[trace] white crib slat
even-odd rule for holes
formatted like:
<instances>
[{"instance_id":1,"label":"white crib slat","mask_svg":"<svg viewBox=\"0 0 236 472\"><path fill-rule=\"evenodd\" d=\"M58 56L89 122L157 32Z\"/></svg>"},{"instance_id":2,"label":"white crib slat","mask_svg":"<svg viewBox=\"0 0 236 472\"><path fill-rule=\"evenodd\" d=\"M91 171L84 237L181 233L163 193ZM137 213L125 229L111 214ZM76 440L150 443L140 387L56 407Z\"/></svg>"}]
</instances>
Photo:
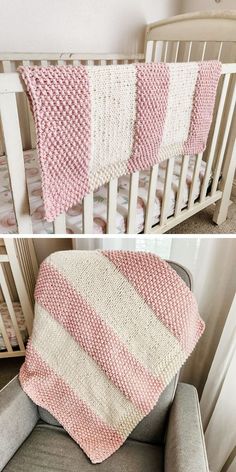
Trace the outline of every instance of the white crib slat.
<instances>
[{"instance_id":1,"label":"white crib slat","mask_svg":"<svg viewBox=\"0 0 236 472\"><path fill-rule=\"evenodd\" d=\"M136 173L131 174L130 178L129 197L128 211L127 226L127 232L128 234L132 234L137 232L136 225L137 203L138 194L139 180L139 172L134 172Z\"/></svg>"},{"instance_id":2,"label":"white crib slat","mask_svg":"<svg viewBox=\"0 0 236 472\"><path fill-rule=\"evenodd\" d=\"M194 197L197 183L199 176L200 169L202 160L203 153L199 153L196 158L195 166L192 180L189 197L188 204L188 208L191 209L194 203Z\"/></svg>"},{"instance_id":3,"label":"white crib slat","mask_svg":"<svg viewBox=\"0 0 236 472\"><path fill-rule=\"evenodd\" d=\"M221 94L216 117L214 130L211 142L209 154L207 161L205 173L200 195L200 202L202 202L205 198L209 181L211 171L215 152L220 126L224 108L225 101L229 84L230 74L226 74L224 78Z\"/></svg>"},{"instance_id":4,"label":"white crib slat","mask_svg":"<svg viewBox=\"0 0 236 472\"><path fill-rule=\"evenodd\" d=\"M36 134L34 121L32 113L30 107L29 102L26 96L27 106L27 115L30 133L31 150L36 148ZM30 61L28 60L24 60L23 63L24 66L29 67L30 65Z\"/></svg>"},{"instance_id":5,"label":"white crib slat","mask_svg":"<svg viewBox=\"0 0 236 472\"><path fill-rule=\"evenodd\" d=\"M189 157L188 155L184 155L183 158L182 162L181 169L179 184L177 195L176 203L175 208L175 216L177 216L180 214L182 205L182 201L183 193L186 183L186 179L189 161Z\"/></svg>"},{"instance_id":6,"label":"white crib slat","mask_svg":"<svg viewBox=\"0 0 236 472\"><path fill-rule=\"evenodd\" d=\"M4 60L2 61L3 71L5 73L11 73L12 71L12 62L9 60ZM2 135L1 122L0 124L0 134L1 132L0 141L1 139L0 146L0 155L4 155L5 154L4 143L3 141L2 143Z\"/></svg>"},{"instance_id":7,"label":"white crib slat","mask_svg":"<svg viewBox=\"0 0 236 472\"><path fill-rule=\"evenodd\" d=\"M177 62L178 60L178 56L180 43L178 40L176 43L175 55L174 62Z\"/></svg>"},{"instance_id":8,"label":"white crib slat","mask_svg":"<svg viewBox=\"0 0 236 472\"><path fill-rule=\"evenodd\" d=\"M42 67L47 67L49 64L47 60L41 60L40 63Z\"/></svg>"},{"instance_id":9,"label":"white crib slat","mask_svg":"<svg viewBox=\"0 0 236 472\"><path fill-rule=\"evenodd\" d=\"M16 288L19 298L20 303L23 311L27 329L30 336L32 330L33 318L33 312L28 293L27 292L26 287L21 268L19 264L18 256L15 247L15 241L11 238L7 238L9 239L5 239L5 243L6 249L8 254L11 267L12 274L15 282Z\"/></svg>"},{"instance_id":10,"label":"white crib slat","mask_svg":"<svg viewBox=\"0 0 236 472\"><path fill-rule=\"evenodd\" d=\"M169 43L167 40L165 43L164 51L164 55L163 62L167 62L167 58L168 50Z\"/></svg>"},{"instance_id":11,"label":"white crib slat","mask_svg":"<svg viewBox=\"0 0 236 472\"><path fill-rule=\"evenodd\" d=\"M153 41L147 41L146 45L145 56L145 61L146 63L150 63L152 60L152 54L154 43Z\"/></svg>"},{"instance_id":12,"label":"white crib slat","mask_svg":"<svg viewBox=\"0 0 236 472\"><path fill-rule=\"evenodd\" d=\"M157 41L153 41L152 54L152 62L156 62L157 45Z\"/></svg>"},{"instance_id":13,"label":"white crib slat","mask_svg":"<svg viewBox=\"0 0 236 472\"><path fill-rule=\"evenodd\" d=\"M3 72L6 73L12 72L11 63L11 61L9 60L3 60L2 62L3 68Z\"/></svg>"},{"instance_id":14,"label":"white crib slat","mask_svg":"<svg viewBox=\"0 0 236 472\"><path fill-rule=\"evenodd\" d=\"M66 234L66 215L67 214L63 213L57 217L54 221L53 223L54 227L54 233L57 234Z\"/></svg>"},{"instance_id":15,"label":"white crib slat","mask_svg":"<svg viewBox=\"0 0 236 472\"><path fill-rule=\"evenodd\" d=\"M218 53L217 60L220 60L222 52L223 44L223 42L220 42L219 49Z\"/></svg>"},{"instance_id":16,"label":"white crib slat","mask_svg":"<svg viewBox=\"0 0 236 472\"><path fill-rule=\"evenodd\" d=\"M33 271L33 260L31 260L32 255L34 255L30 251L30 242L33 250L33 244L32 239L18 238L17 240L15 237L13 248L15 253L17 250L17 254L18 264L16 265L20 265L20 272L23 278L24 286L23 284L24 290L24 294L23 298L25 301L25 295L27 295L28 301L33 307L34 301L33 293L36 279L36 275ZM33 318L33 312L32 315ZM35 260L35 255L34 258Z\"/></svg>"},{"instance_id":17,"label":"white crib slat","mask_svg":"<svg viewBox=\"0 0 236 472\"><path fill-rule=\"evenodd\" d=\"M158 170L159 166L158 164L157 164L152 167L150 175L148 194L145 219L144 233L149 233L152 226L153 206L154 208L154 206L157 183Z\"/></svg>"},{"instance_id":18,"label":"white crib slat","mask_svg":"<svg viewBox=\"0 0 236 472\"><path fill-rule=\"evenodd\" d=\"M206 40L203 44L203 48L201 58L201 62L202 60L203 62L205 55L206 50L207 44Z\"/></svg>"},{"instance_id":19,"label":"white crib slat","mask_svg":"<svg viewBox=\"0 0 236 472\"><path fill-rule=\"evenodd\" d=\"M2 267L0 264L0 283L3 294L5 300L7 305L8 311L10 315L12 323L16 336L18 344L21 350L24 350L24 344L21 336L16 317L14 310L13 303L12 303L7 284L6 283L5 278Z\"/></svg>"},{"instance_id":20,"label":"white crib slat","mask_svg":"<svg viewBox=\"0 0 236 472\"><path fill-rule=\"evenodd\" d=\"M6 348L8 352L13 352L13 350L9 340L5 326L1 315L1 305L0 307L0 332L2 335L4 342Z\"/></svg>"},{"instance_id":21,"label":"white crib slat","mask_svg":"<svg viewBox=\"0 0 236 472\"><path fill-rule=\"evenodd\" d=\"M161 209L160 224L160 226L162 226L166 223L168 214L168 209L170 200L170 196L172 181L173 171L175 158L172 158L168 160L167 165L165 178L165 182L164 191Z\"/></svg>"},{"instance_id":22,"label":"white crib slat","mask_svg":"<svg viewBox=\"0 0 236 472\"><path fill-rule=\"evenodd\" d=\"M7 270L7 266L4 264L2 264L2 268L6 283L8 288L9 294L12 300L14 299L16 295L16 291L15 288L9 279L9 270ZM2 298L1 296L1 292L0 294L0 298Z\"/></svg>"},{"instance_id":23,"label":"white crib slat","mask_svg":"<svg viewBox=\"0 0 236 472\"><path fill-rule=\"evenodd\" d=\"M3 134L1 124L1 120L0 122L0 156L3 156L5 153L3 139Z\"/></svg>"},{"instance_id":24,"label":"white crib slat","mask_svg":"<svg viewBox=\"0 0 236 472\"><path fill-rule=\"evenodd\" d=\"M13 93L13 94L24 91L24 88L22 82L19 77L19 74L15 73L0 73L0 93Z\"/></svg>"},{"instance_id":25,"label":"white crib slat","mask_svg":"<svg viewBox=\"0 0 236 472\"><path fill-rule=\"evenodd\" d=\"M224 130L223 139L221 139L221 143L219 155L214 173L213 182L211 192L212 196L214 194L217 188L221 170L222 165L225 152L228 138L232 121L236 102L236 84L234 84L234 88L228 112L226 122L224 125Z\"/></svg>"},{"instance_id":26,"label":"white crib slat","mask_svg":"<svg viewBox=\"0 0 236 472\"><path fill-rule=\"evenodd\" d=\"M91 193L84 197L83 202L83 234L92 234L93 232L93 193Z\"/></svg>"},{"instance_id":27,"label":"white crib slat","mask_svg":"<svg viewBox=\"0 0 236 472\"><path fill-rule=\"evenodd\" d=\"M28 239L27 241L30 258L30 263L31 261L34 277L34 281L36 280L38 273L39 268L33 243L33 241L32 239ZM18 240L17 241L18 243Z\"/></svg>"},{"instance_id":28,"label":"white crib slat","mask_svg":"<svg viewBox=\"0 0 236 472\"><path fill-rule=\"evenodd\" d=\"M6 94L0 94L0 109L7 157L8 159L8 165L11 183L12 194L13 198L14 206L18 228L19 233L26 233L32 234L32 225L28 200L23 154L17 107L15 94L11 93Z\"/></svg>"},{"instance_id":29,"label":"white crib slat","mask_svg":"<svg viewBox=\"0 0 236 472\"><path fill-rule=\"evenodd\" d=\"M213 217L213 221L218 224L223 223L227 217L228 209L234 176L236 161L236 138L232 150L232 155L231 153L227 155L225 161L222 174L222 179L220 183L220 189L222 192L222 196L221 201L217 202ZM218 193L216 191L215 195Z\"/></svg>"},{"instance_id":30,"label":"white crib slat","mask_svg":"<svg viewBox=\"0 0 236 472\"><path fill-rule=\"evenodd\" d=\"M117 200L117 193L118 179L112 179L108 184L108 191L107 212L107 231L105 231L109 234L116 233L116 220Z\"/></svg>"},{"instance_id":31,"label":"white crib slat","mask_svg":"<svg viewBox=\"0 0 236 472\"><path fill-rule=\"evenodd\" d=\"M191 57L192 45L192 41L190 41L188 49L187 58L187 62L189 62Z\"/></svg>"}]
</instances>

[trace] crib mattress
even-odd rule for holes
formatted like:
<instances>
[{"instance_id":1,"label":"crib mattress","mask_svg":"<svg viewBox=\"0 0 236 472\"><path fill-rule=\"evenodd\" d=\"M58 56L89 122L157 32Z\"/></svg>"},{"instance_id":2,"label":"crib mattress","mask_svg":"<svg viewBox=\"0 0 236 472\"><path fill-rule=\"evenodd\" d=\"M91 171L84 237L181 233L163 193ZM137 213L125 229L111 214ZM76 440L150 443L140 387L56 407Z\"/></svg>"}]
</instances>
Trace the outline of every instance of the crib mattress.
<instances>
[{"instance_id":1,"label":"crib mattress","mask_svg":"<svg viewBox=\"0 0 236 472\"><path fill-rule=\"evenodd\" d=\"M36 150L24 151L24 156L29 197L30 209L32 218L33 232L37 234L53 234L53 224L49 223L44 220L44 210L42 198L41 182ZM0 162L0 233L17 233L17 228L15 219L8 172L6 157L2 156ZM118 194L116 220L116 227L117 233L124 233L126 230L128 210L129 192L129 176L122 176L118 182ZM107 217L107 187L103 186L94 193L94 209L93 232L96 234L102 234L106 232ZM136 219L136 232L141 233L144 228L145 211L147 202L148 195L149 171L140 172ZM165 179L167 161L163 161L159 166L155 199L152 218L152 226L159 222ZM66 221L67 233L76 234L82 233L82 204L78 204L67 212ZM171 193L168 204L168 216L173 215L175 206L176 197L180 180L181 165L182 157L178 155L175 159L172 181ZM196 156L190 156L189 161L187 175L182 198L181 206L184 208L188 202L190 186L193 178ZM205 173L206 164L202 160L195 190L194 199L197 199L200 193L201 183Z\"/></svg>"},{"instance_id":2,"label":"crib mattress","mask_svg":"<svg viewBox=\"0 0 236 472\"><path fill-rule=\"evenodd\" d=\"M13 325L11 319L6 303L0 303L0 315L2 318L4 325L6 329L7 335L11 345L13 348L18 346L18 343ZM14 310L16 317L18 325L22 338L23 342L26 342L27 338L27 330L22 310L20 303L15 302L17 303L13 303ZM2 334L0 328L0 352L6 350L6 348Z\"/></svg>"}]
</instances>

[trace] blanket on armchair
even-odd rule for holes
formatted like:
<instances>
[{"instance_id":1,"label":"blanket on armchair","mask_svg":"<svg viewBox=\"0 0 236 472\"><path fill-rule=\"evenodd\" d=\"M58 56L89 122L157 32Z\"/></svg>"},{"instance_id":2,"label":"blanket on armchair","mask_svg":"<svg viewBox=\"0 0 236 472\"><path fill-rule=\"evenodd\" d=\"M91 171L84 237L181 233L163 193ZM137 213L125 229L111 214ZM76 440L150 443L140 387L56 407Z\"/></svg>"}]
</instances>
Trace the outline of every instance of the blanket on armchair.
<instances>
[{"instance_id":1,"label":"blanket on armchair","mask_svg":"<svg viewBox=\"0 0 236 472\"><path fill-rule=\"evenodd\" d=\"M133 429L153 408L162 392L193 350L204 329L204 323L199 316L196 302L193 294L169 264L150 253L118 251L65 251L52 254L41 265L35 293L36 304L33 332L27 347L25 362L20 371L20 380L22 387L35 403L45 408L58 420L94 463L102 462L119 448Z\"/></svg>"},{"instance_id":2,"label":"blanket on armchair","mask_svg":"<svg viewBox=\"0 0 236 472\"><path fill-rule=\"evenodd\" d=\"M81 201L83 197L116 177L147 169L161 161L179 155L200 153L205 148L211 121L217 86L221 71L221 64L215 60L197 63L149 64L139 64L100 66L79 66L19 67L20 74L25 83L35 121L37 138L37 148L41 170L43 195L46 219L51 222L59 215Z\"/></svg>"}]
</instances>

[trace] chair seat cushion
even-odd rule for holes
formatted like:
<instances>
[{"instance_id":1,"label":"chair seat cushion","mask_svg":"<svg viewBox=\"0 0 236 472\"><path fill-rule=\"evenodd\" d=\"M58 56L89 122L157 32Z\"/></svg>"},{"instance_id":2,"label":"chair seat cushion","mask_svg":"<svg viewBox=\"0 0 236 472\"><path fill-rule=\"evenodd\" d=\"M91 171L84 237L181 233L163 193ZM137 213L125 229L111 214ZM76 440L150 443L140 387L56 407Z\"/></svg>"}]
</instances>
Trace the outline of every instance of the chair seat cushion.
<instances>
[{"instance_id":1,"label":"chair seat cushion","mask_svg":"<svg viewBox=\"0 0 236 472\"><path fill-rule=\"evenodd\" d=\"M38 424L30 435L13 457L4 469L4 472L43 472L52 472L56 471L67 472L119 472L123 471L128 472L163 472L164 468L163 463L163 449L157 446L132 440L127 440L123 446L109 458L101 464L93 465L77 444L70 437L62 428L43 424Z\"/></svg>"}]
</instances>

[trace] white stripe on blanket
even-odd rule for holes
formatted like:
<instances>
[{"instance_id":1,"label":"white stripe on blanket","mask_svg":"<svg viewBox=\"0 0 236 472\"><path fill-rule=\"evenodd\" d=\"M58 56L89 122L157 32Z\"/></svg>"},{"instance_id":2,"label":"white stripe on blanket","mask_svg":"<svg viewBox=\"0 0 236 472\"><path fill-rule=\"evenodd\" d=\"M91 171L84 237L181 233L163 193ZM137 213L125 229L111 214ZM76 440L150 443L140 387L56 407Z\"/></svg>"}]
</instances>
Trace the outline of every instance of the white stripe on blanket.
<instances>
[{"instance_id":1,"label":"white stripe on blanket","mask_svg":"<svg viewBox=\"0 0 236 472\"><path fill-rule=\"evenodd\" d=\"M176 339L172 339L171 333L155 315L132 285L128 284L124 275L120 272L99 252L93 253L93 260L90 259L87 251L81 252L80 261L80 269L84 276L79 278L76 275L76 267L77 263L72 253L68 252L66 253L55 253L56 263L57 268L76 289L78 293L83 293L83 296L91 307L97 308L102 319L115 330L120 339L125 343L129 343L129 351L136 356L139 360L149 371L155 375L159 375L163 368L161 360L161 356L164 346L172 346L169 355L173 359L177 356L184 357L180 344ZM47 259L51 265L55 267L54 260L54 253ZM96 281L96 286L91 279L88 269L92 270ZM130 313L130 320L129 331L127 328L127 314ZM104 292L104 297L97 298L97 292ZM117 322L114 325L114 316Z\"/></svg>"},{"instance_id":2,"label":"white stripe on blanket","mask_svg":"<svg viewBox=\"0 0 236 472\"><path fill-rule=\"evenodd\" d=\"M112 72L108 66L102 67L87 67L87 71L90 83L91 107L91 123L92 143L90 169L95 173L101 166L101 162L104 168L108 165L128 160L131 154L133 141L133 132L136 110L135 96L136 90L136 77L135 68L127 67L122 70L122 81L121 78L121 70L120 66L112 66ZM120 114L122 114L122 120L120 120Z\"/></svg>"},{"instance_id":3,"label":"white stripe on blanket","mask_svg":"<svg viewBox=\"0 0 236 472\"><path fill-rule=\"evenodd\" d=\"M124 416L127 409L131 412L134 418L134 423L141 420L142 415L135 407L108 378L98 365L74 339L69 334L58 321L54 320L46 310L36 303L35 310L34 332L32 338L33 345L44 361L48 363L60 377L64 378L68 384L92 410L100 416L105 422L109 421L110 425L121 424L120 425L119 433L123 436L127 426L124 422L120 424ZM42 331L45 325L47 329L44 337L40 337L36 334ZM52 340L60 339L60 343L54 342L54 348L52 352L51 345ZM67 365L72 366L68 371ZM104 398L106 398L106 403L103 402ZM88 389L88 385L93 387ZM63 357L63 362L60 361Z\"/></svg>"}]
</instances>

